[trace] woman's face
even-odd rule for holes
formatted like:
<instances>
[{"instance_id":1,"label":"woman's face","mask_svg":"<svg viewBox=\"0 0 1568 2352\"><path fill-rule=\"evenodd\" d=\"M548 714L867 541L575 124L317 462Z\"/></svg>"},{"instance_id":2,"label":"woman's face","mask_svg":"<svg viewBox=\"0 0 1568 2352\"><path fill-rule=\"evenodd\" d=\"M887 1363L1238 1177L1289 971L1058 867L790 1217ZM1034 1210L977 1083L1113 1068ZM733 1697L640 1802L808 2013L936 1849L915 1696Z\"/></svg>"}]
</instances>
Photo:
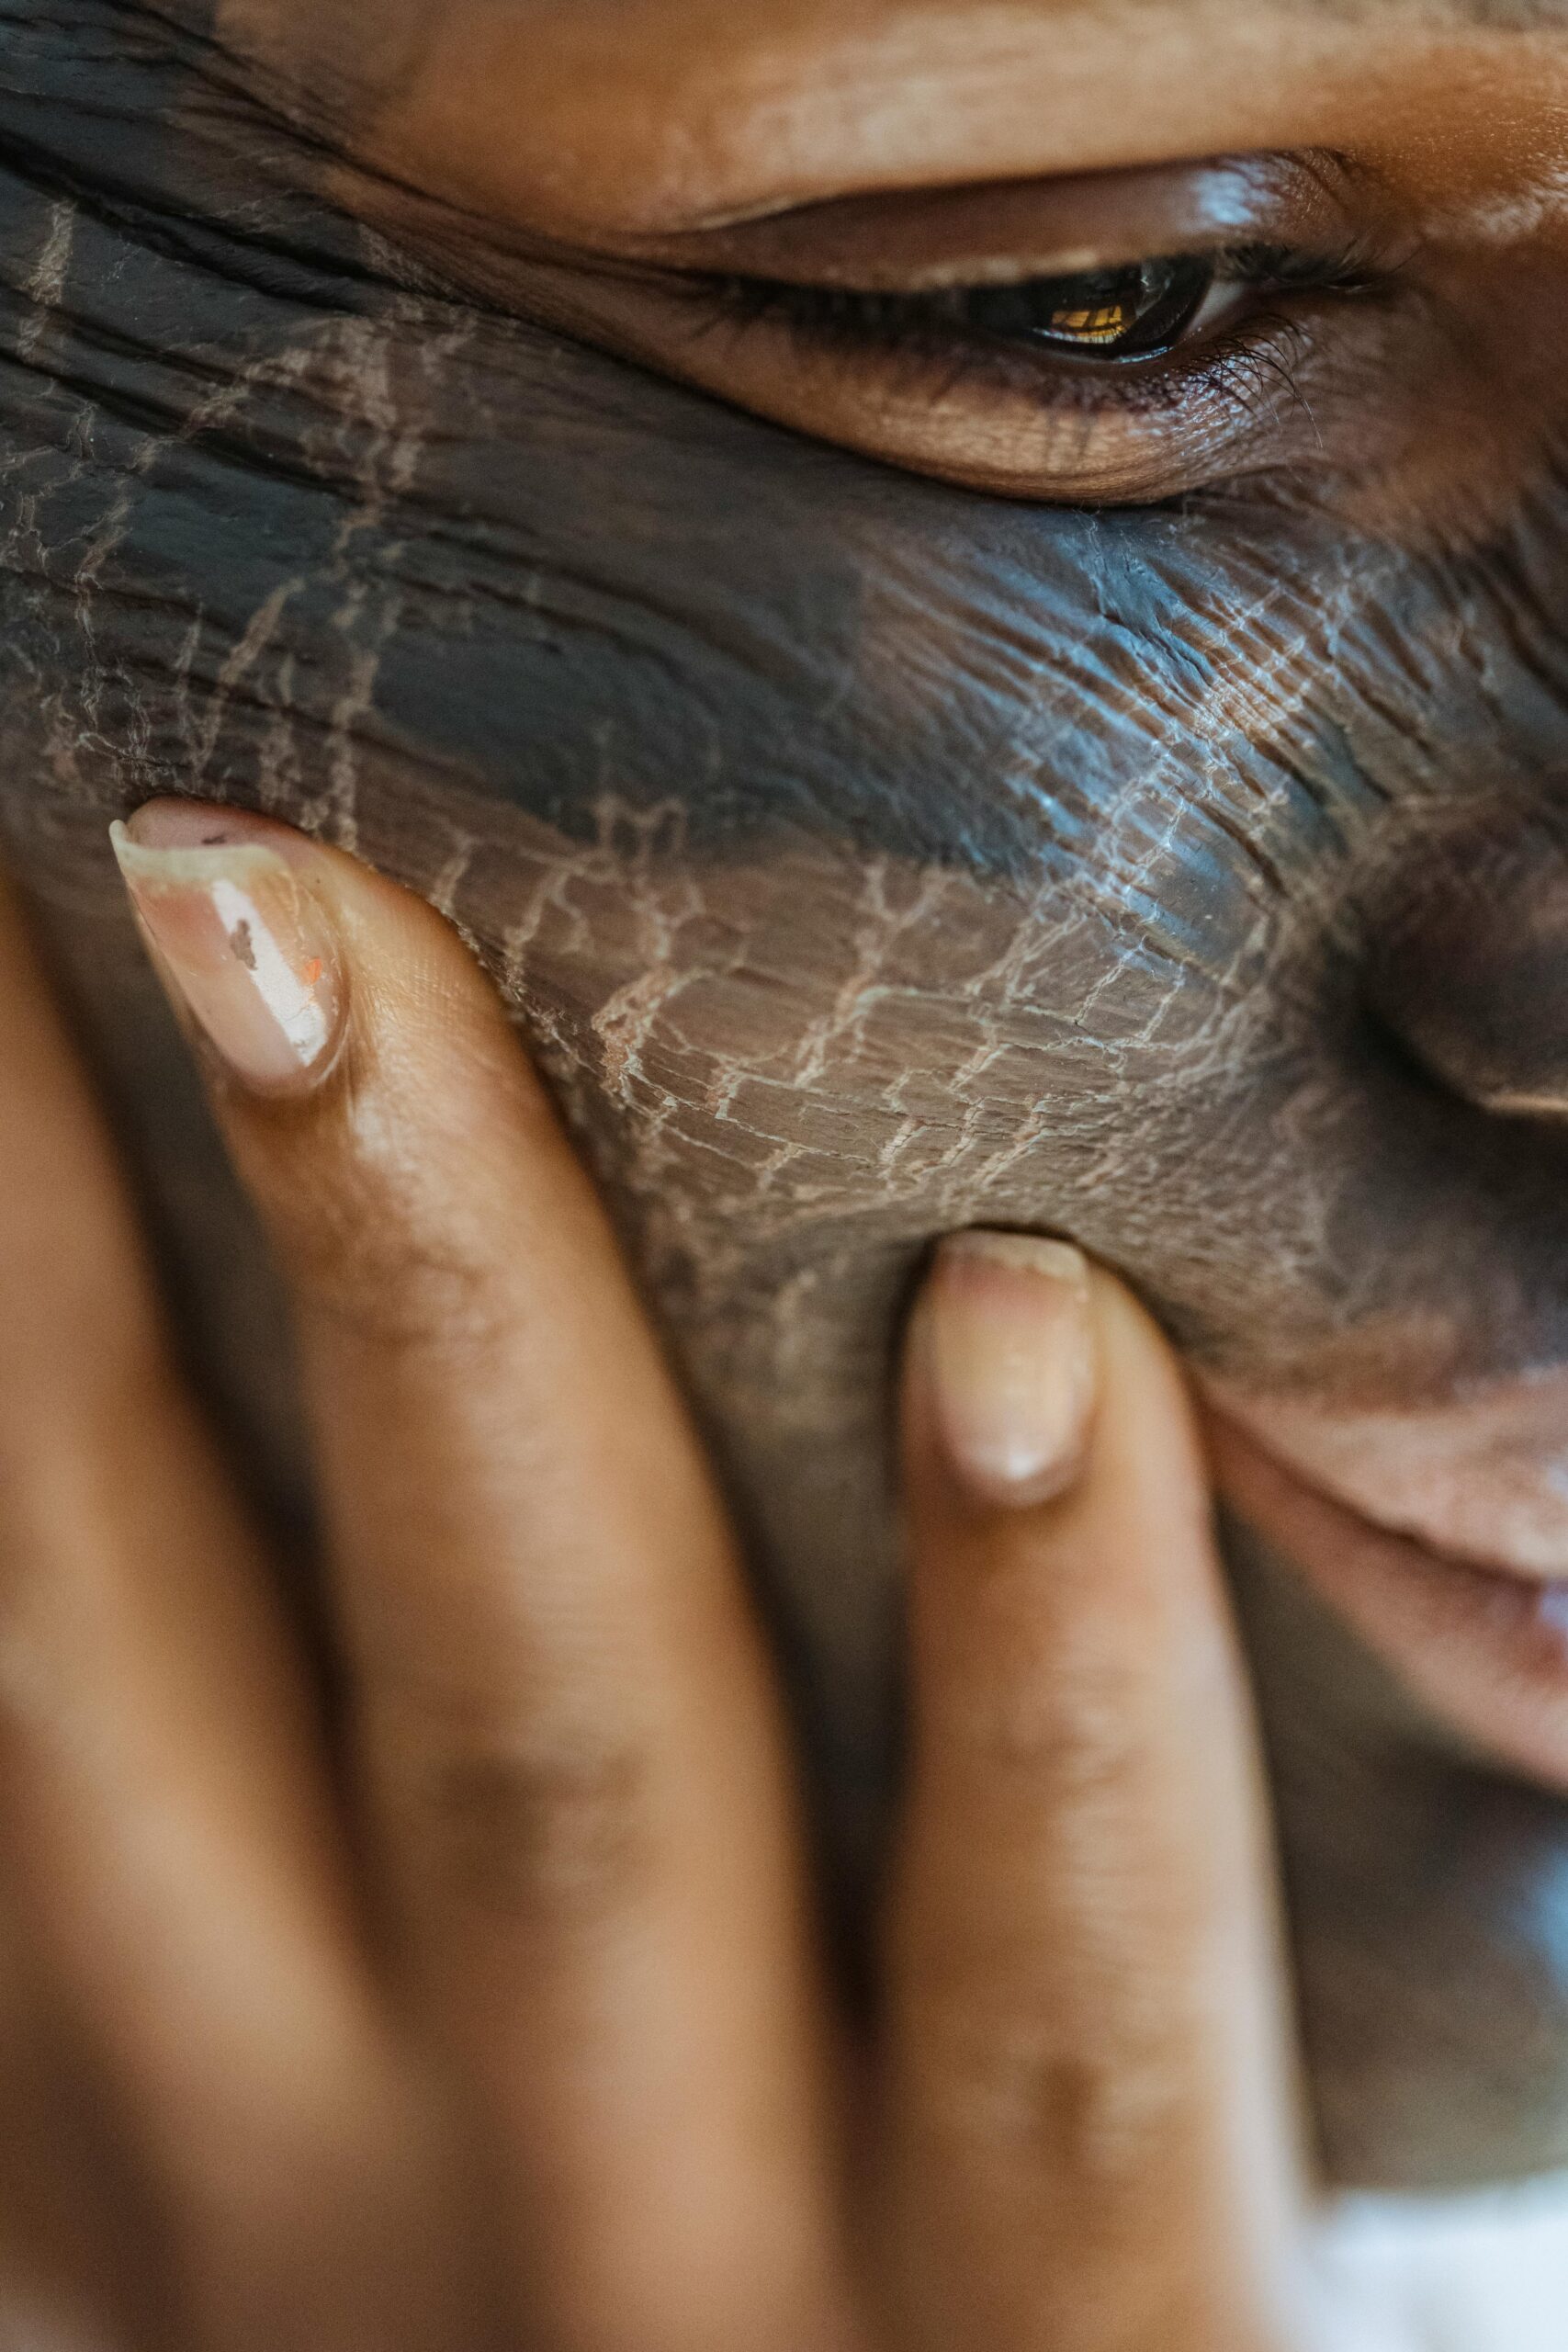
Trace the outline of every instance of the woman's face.
<instances>
[{"instance_id":1,"label":"woman's face","mask_svg":"<svg viewBox=\"0 0 1568 2352\"><path fill-rule=\"evenodd\" d=\"M158 790L229 797L313 823L423 888L472 932L525 1017L609 1184L756 1539L847 1845L874 1815L884 1778L894 1548L882 1453L886 1347L910 1264L934 1233L976 1221L1062 1230L1125 1272L1161 1313L1218 1408L1357 1514L1321 1539L1290 1509L1235 1546L1278 1789L1310 2052L1333 2162L1359 2178L1444 2180L1568 2162L1568 17L1550 0L1383 0L1369 9L1241 0L220 0L211 15L88 0L12 0L0 62L0 812L135 1124L214 1363L259 1417L257 1324L133 969L101 833L106 814ZM1396 1574L1363 1532L1415 1530Z\"/></svg>"}]
</instances>

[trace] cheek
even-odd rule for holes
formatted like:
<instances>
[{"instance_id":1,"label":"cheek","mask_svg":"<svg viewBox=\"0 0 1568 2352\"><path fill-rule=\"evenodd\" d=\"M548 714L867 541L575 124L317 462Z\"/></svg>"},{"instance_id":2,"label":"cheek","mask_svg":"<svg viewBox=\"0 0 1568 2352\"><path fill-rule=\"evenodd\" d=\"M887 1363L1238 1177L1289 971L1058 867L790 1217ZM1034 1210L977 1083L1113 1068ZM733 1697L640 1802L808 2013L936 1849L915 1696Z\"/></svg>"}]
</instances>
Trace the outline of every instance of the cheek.
<instances>
[{"instance_id":1,"label":"cheek","mask_svg":"<svg viewBox=\"0 0 1568 2352\"><path fill-rule=\"evenodd\" d=\"M645 814L610 798L585 813L592 829L574 834L523 811L446 789L431 798L370 760L361 775L355 827L361 853L433 893L480 945L568 1106L668 1303L707 1327L753 1316L759 1292L798 1280L832 1294L835 1257L876 1267L976 1216L1090 1228L1096 1247L1122 1251L1141 1227L1146 1257L1163 1151L1158 1099L1224 1016L1211 980L1137 948L1116 921L1116 895L1091 868L990 876L802 828L777 829L724 848L693 848L678 805Z\"/></svg>"},{"instance_id":2,"label":"cheek","mask_svg":"<svg viewBox=\"0 0 1568 2352\"><path fill-rule=\"evenodd\" d=\"M320 826L428 892L480 939L545 1049L669 1296L718 1320L859 1250L887 1270L938 1229L977 1218L1061 1227L1125 1270L1196 1351L1233 1370L1328 1383L1371 1329L1381 1376L1430 1377L1453 1325L1454 1266L1530 1259L1546 1195L1538 1161L1516 1154L1498 1194L1477 1132L1403 1089L1358 1029L1357 882L1395 809L1418 799L1534 791L1562 705L1480 559L1464 576L1299 514L1087 516L998 506L858 466L524 330L361 288L358 312L306 318L238 300L222 396L174 352L82 345L32 413L17 621L2 655L14 824L47 835L74 798L98 856L100 813L156 790L219 792ZM84 374L120 374L103 385L90 467L79 458Z\"/></svg>"}]
</instances>

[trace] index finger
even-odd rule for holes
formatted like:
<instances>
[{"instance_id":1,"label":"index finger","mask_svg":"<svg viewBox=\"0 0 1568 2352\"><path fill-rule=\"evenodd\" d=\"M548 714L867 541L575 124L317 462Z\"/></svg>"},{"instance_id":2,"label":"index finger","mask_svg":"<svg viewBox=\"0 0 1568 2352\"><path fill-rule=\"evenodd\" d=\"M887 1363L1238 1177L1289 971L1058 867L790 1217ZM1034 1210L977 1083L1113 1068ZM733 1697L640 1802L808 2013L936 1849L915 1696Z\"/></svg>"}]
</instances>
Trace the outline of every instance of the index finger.
<instances>
[{"instance_id":1,"label":"index finger","mask_svg":"<svg viewBox=\"0 0 1568 2352\"><path fill-rule=\"evenodd\" d=\"M234 813L164 803L141 812L120 851L140 913L186 1006L226 1058L214 1100L235 1160L276 1245L299 1325L366 1790L393 1908L504 2152L514 2227L547 2340L638 2351L829 2341L836 2288L826 2039L782 1719L717 1494L596 1199L482 972L438 916L347 857Z\"/></svg>"}]
</instances>

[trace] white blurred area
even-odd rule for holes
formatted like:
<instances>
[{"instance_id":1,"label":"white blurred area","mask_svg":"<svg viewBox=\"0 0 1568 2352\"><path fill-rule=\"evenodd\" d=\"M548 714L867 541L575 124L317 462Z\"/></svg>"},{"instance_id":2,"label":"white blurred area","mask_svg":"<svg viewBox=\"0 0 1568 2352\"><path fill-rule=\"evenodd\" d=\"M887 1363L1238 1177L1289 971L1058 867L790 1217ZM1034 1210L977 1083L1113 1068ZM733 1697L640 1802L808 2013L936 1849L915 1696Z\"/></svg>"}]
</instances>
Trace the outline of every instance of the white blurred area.
<instances>
[{"instance_id":1,"label":"white blurred area","mask_svg":"<svg viewBox=\"0 0 1568 2352\"><path fill-rule=\"evenodd\" d=\"M1331 2310L1341 2315L1325 2352L1568 2352L1568 2174L1527 2186L1460 2198L1416 2199L1363 2197L1343 2200L1325 2225L1318 2250Z\"/></svg>"}]
</instances>

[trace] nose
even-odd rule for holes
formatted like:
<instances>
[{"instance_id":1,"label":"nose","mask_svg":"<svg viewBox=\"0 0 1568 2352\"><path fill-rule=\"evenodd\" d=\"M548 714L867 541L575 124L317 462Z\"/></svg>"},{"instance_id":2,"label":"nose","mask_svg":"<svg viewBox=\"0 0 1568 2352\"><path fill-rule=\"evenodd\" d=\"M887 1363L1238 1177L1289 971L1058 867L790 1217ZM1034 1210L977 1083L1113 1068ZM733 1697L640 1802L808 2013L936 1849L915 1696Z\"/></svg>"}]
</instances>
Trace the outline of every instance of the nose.
<instances>
[{"instance_id":1,"label":"nose","mask_svg":"<svg viewBox=\"0 0 1568 2352\"><path fill-rule=\"evenodd\" d=\"M1522 810L1494 798L1485 809L1407 811L1349 899L1342 944L1354 962L1362 1005L1407 1074L1416 1065L1442 1094L1423 1116L1404 1082L1385 1090L1409 1158L1406 1182L1384 1173L1402 1222L1380 1227L1358 1309L1374 1355L1304 1384L1201 1374L1212 1402L1287 1469L1372 1522L1457 1559L1555 1584L1568 1578L1568 826L1558 839L1551 807ZM1423 1227L1424 1211L1438 1211L1449 1149L1465 1171L1465 1211L1456 1227ZM1427 1376L1402 1391L1400 1351L1427 1349ZM1377 1309L1408 1276L1415 1286L1380 1335Z\"/></svg>"},{"instance_id":2,"label":"nose","mask_svg":"<svg viewBox=\"0 0 1568 2352\"><path fill-rule=\"evenodd\" d=\"M1463 1101L1501 1116L1568 1121L1568 848L1543 827L1500 824L1417 850L1368 929L1367 996L1374 1015L1427 1072Z\"/></svg>"}]
</instances>

